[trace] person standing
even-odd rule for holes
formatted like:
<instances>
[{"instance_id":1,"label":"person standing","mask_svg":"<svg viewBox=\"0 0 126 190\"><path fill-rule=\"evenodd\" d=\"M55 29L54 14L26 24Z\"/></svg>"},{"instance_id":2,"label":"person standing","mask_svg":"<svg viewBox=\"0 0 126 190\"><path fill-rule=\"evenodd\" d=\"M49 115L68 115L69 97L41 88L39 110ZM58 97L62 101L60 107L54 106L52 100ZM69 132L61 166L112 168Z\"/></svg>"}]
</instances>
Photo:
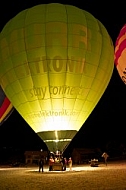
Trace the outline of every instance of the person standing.
<instances>
[{"instance_id":1,"label":"person standing","mask_svg":"<svg viewBox=\"0 0 126 190\"><path fill-rule=\"evenodd\" d=\"M51 156L49 160L49 171L52 171L53 169L54 160L52 156Z\"/></svg>"},{"instance_id":2,"label":"person standing","mask_svg":"<svg viewBox=\"0 0 126 190\"><path fill-rule=\"evenodd\" d=\"M72 158L70 157L68 161L69 166L69 170L72 171Z\"/></svg>"},{"instance_id":3,"label":"person standing","mask_svg":"<svg viewBox=\"0 0 126 190\"><path fill-rule=\"evenodd\" d=\"M107 160L109 156L105 151L102 155L102 156L104 159L105 164L107 167Z\"/></svg>"},{"instance_id":4,"label":"person standing","mask_svg":"<svg viewBox=\"0 0 126 190\"><path fill-rule=\"evenodd\" d=\"M64 157L62 162L63 164L63 171L66 171L67 161L66 157L65 159Z\"/></svg>"},{"instance_id":5,"label":"person standing","mask_svg":"<svg viewBox=\"0 0 126 190\"><path fill-rule=\"evenodd\" d=\"M42 170L43 173L43 161L42 157L39 161L39 172Z\"/></svg>"}]
</instances>

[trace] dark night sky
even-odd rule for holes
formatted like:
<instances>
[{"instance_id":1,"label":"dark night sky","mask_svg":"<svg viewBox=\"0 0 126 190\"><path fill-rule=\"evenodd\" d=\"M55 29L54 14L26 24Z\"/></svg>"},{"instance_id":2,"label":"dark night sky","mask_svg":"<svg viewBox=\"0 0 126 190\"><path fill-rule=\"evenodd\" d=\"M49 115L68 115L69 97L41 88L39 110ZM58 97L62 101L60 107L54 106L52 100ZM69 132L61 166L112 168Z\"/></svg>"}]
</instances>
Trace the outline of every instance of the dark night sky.
<instances>
[{"instance_id":1,"label":"dark night sky","mask_svg":"<svg viewBox=\"0 0 126 190\"><path fill-rule=\"evenodd\" d=\"M110 82L106 90L101 99L85 123L76 136L73 140L69 147L92 146L100 147L102 143L103 145L110 141L125 142L126 145L125 130L125 121L126 99L126 88L124 84L121 80L117 72L116 68L114 68L113 74ZM25 9L41 3L60 3L73 5L85 10L89 12L94 15L97 19L101 21L106 28L112 39L114 44L117 37L121 28L126 22L126 0L113 1L113 5L110 1L88 0L80 1L57 1L35 0L30 1L26 0L11 1L5 0L1 2L0 11L0 31L9 20L9 19L15 16L16 14ZM43 147L44 150L46 147L43 143L30 127L26 123L19 114L15 110L4 124L0 128L0 146L6 146L8 141L10 146L22 146L28 148L39 147ZM29 137L29 141L27 141L27 137Z\"/></svg>"}]
</instances>

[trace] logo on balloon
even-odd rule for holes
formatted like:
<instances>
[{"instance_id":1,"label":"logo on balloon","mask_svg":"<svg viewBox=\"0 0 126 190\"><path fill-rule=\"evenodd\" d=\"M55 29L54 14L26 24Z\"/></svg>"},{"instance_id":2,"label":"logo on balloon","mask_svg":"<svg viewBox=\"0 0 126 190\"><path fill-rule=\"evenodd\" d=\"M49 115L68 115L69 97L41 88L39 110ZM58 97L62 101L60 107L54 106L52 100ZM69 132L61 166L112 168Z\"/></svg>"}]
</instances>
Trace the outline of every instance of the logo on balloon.
<instances>
[{"instance_id":1,"label":"logo on balloon","mask_svg":"<svg viewBox=\"0 0 126 190\"><path fill-rule=\"evenodd\" d=\"M59 96L57 97L64 95L71 96L78 95L83 96L85 92L85 91L84 87L80 86L80 87L69 86L63 85L65 86L58 86L42 87L35 87L31 89L29 89L29 92L31 96L31 98L34 97L38 97L42 99L46 99L46 98L49 93L51 97L54 97Z\"/></svg>"}]
</instances>

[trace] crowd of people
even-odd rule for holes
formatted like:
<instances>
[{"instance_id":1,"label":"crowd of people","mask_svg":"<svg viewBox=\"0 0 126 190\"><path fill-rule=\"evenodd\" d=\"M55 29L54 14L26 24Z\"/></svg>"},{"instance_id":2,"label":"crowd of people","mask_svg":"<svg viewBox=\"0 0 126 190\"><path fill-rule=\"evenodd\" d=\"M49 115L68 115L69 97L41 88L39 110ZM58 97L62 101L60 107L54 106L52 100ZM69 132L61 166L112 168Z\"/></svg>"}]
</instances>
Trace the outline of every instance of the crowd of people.
<instances>
[{"instance_id":1,"label":"crowd of people","mask_svg":"<svg viewBox=\"0 0 126 190\"><path fill-rule=\"evenodd\" d=\"M49 167L49 171L53 171L53 168L54 164L60 164L62 168L62 171L66 171L67 165L69 169L69 171L72 171L72 158L70 157L67 161L67 158L65 157L59 158L61 157L55 157L55 158L52 156L50 156L48 163ZM39 172L43 171L44 162L42 158L39 160Z\"/></svg>"},{"instance_id":2,"label":"crowd of people","mask_svg":"<svg viewBox=\"0 0 126 190\"><path fill-rule=\"evenodd\" d=\"M54 164L61 164L59 165L63 168L60 170L65 171L66 171L67 165L68 167L70 172L71 170L72 172L72 159L73 158L69 157L68 161L66 157L61 157L55 156L57 157L50 156L48 164L49 164L49 171L53 171L53 168ZM42 171L43 173L43 168L44 162L42 158L41 158L39 162L39 172ZM109 156L105 151L102 155L103 159L104 157L104 162L107 167L107 160Z\"/></svg>"}]
</instances>

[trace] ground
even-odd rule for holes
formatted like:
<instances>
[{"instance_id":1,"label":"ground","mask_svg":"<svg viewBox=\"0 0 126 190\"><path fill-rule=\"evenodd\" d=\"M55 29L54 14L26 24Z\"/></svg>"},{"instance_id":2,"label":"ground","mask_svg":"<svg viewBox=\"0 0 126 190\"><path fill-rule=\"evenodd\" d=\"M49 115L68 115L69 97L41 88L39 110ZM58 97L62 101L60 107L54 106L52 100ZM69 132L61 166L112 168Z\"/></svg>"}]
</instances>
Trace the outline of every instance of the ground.
<instances>
[{"instance_id":1,"label":"ground","mask_svg":"<svg viewBox=\"0 0 126 190\"><path fill-rule=\"evenodd\" d=\"M10 167L0 166L0 189L3 190L58 190L92 190L126 190L126 182L125 178L126 174L126 161L114 162L115 161L111 162L107 162L109 163L106 167L104 163L100 163L98 167L92 167L89 165L83 165L73 166L71 171L70 172L68 166L66 171L58 171L52 172L48 171L48 167L46 166L45 165L43 174L38 172L38 167Z\"/></svg>"}]
</instances>

